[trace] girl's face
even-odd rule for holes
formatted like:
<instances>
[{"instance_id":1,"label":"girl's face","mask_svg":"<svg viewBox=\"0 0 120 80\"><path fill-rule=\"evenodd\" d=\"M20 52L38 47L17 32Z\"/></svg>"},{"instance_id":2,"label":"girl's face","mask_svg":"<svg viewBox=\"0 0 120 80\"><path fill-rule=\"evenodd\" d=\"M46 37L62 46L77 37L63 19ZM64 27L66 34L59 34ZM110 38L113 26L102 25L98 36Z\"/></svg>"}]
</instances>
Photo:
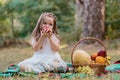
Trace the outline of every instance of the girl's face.
<instances>
[{"instance_id":1,"label":"girl's face","mask_svg":"<svg viewBox=\"0 0 120 80\"><path fill-rule=\"evenodd\" d=\"M54 24L54 19L52 17L46 16L43 23L42 28L47 27L52 31Z\"/></svg>"}]
</instances>

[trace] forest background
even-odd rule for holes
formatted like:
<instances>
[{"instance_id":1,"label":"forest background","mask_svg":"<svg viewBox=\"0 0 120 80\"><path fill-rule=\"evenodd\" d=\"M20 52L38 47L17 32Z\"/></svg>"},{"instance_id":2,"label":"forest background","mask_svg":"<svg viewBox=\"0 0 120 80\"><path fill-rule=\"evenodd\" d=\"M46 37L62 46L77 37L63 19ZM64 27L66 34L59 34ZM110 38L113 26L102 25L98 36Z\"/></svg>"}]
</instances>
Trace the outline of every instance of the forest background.
<instances>
[{"instance_id":1,"label":"forest background","mask_svg":"<svg viewBox=\"0 0 120 80\"><path fill-rule=\"evenodd\" d=\"M71 43L78 40L83 37L96 37L100 39L108 40L112 40L119 39L120 31L119 32L120 28L119 26L120 24L120 8L119 10L120 4L119 6L120 1L118 0L104 0L98 1L98 4L104 4L100 6L104 7L100 10L104 9L104 14L100 13L99 14L95 14L92 13L97 13L93 11L98 9L97 8L88 12L88 14L94 14L90 18L92 18L96 20L96 21L90 22L91 19L90 20L85 22L85 16L89 17L85 12L85 4L89 6L86 7L95 7L88 4L89 2L90 4L89 0L85 0L83 4L82 1L82 0L41 0L30 0L32 1L26 0L23 1L19 0L0 0L0 47L7 46L15 42L15 40L22 39L30 39L30 37L31 33L35 26L39 17L42 12L53 12L57 17L57 25L58 31L61 37L62 43ZM105 18L101 21L103 22L103 26L99 26L99 23L101 20L102 19L95 17L100 15L102 14L103 18ZM87 30L83 29L87 26L83 24L91 25L90 27L91 28ZM103 27L105 32L101 31L95 29L99 29ZM98 34L100 33L104 33L103 34L97 37L96 34ZM92 2L91 5L94 4L92 5L96 4L97 6L97 3L93 2L95 3ZM99 33L94 33L95 30L98 31ZM94 23L95 22L98 20L98 24ZM94 26L97 25L97 27L95 28ZM93 23L92 26L91 24L91 23ZM102 39L101 37L102 35Z\"/></svg>"}]
</instances>

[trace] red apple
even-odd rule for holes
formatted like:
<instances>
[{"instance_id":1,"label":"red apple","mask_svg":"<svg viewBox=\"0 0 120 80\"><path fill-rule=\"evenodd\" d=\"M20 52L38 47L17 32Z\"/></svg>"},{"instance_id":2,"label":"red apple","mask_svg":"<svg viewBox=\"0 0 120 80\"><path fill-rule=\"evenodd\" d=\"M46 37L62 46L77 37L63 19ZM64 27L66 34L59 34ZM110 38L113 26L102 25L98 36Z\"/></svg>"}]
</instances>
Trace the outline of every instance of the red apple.
<instances>
[{"instance_id":1,"label":"red apple","mask_svg":"<svg viewBox=\"0 0 120 80\"><path fill-rule=\"evenodd\" d=\"M50 33L51 31L49 27L48 26L44 26L42 29L42 32L45 32Z\"/></svg>"},{"instance_id":2,"label":"red apple","mask_svg":"<svg viewBox=\"0 0 120 80\"><path fill-rule=\"evenodd\" d=\"M105 50L101 50L98 52L98 56L106 57L107 55L107 54Z\"/></svg>"},{"instance_id":3,"label":"red apple","mask_svg":"<svg viewBox=\"0 0 120 80\"><path fill-rule=\"evenodd\" d=\"M50 28L46 28L46 32L49 33L50 31L51 33Z\"/></svg>"},{"instance_id":4,"label":"red apple","mask_svg":"<svg viewBox=\"0 0 120 80\"><path fill-rule=\"evenodd\" d=\"M10 66L14 66L14 64L10 64Z\"/></svg>"}]
</instances>

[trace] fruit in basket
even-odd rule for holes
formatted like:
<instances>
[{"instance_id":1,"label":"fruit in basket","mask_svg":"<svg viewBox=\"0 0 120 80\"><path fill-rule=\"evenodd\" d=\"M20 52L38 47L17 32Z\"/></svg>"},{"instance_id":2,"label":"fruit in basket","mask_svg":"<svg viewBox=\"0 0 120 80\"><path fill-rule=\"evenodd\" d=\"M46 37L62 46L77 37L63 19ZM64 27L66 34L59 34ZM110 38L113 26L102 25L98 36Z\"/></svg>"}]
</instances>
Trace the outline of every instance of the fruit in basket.
<instances>
[{"instance_id":1,"label":"fruit in basket","mask_svg":"<svg viewBox=\"0 0 120 80\"><path fill-rule=\"evenodd\" d=\"M107 54L105 50L101 50L98 52L98 56L106 57L107 55Z\"/></svg>"},{"instance_id":2,"label":"fruit in basket","mask_svg":"<svg viewBox=\"0 0 120 80\"><path fill-rule=\"evenodd\" d=\"M96 61L96 63L105 64L107 63L107 59L105 57L100 56L96 57L95 63Z\"/></svg>"},{"instance_id":3,"label":"fruit in basket","mask_svg":"<svg viewBox=\"0 0 120 80\"><path fill-rule=\"evenodd\" d=\"M75 69L76 74L77 73L81 73L89 75L94 75L94 70L88 66L79 66L79 67Z\"/></svg>"},{"instance_id":4,"label":"fruit in basket","mask_svg":"<svg viewBox=\"0 0 120 80\"><path fill-rule=\"evenodd\" d=\"M95 53L91 55L91 60L95 61L95 60L98 55L99 54Z\"/></svg>"},{"instance_id":5,"label":"fruit in basket","mask_svg":"<svg viewBox=\"0 0 120 80\"><path fill-rule=\"evenodd\" d=\"M86 64L90 64L91 60L90 55L86 52L84 50L78 49L79 50L75 50L73 53L73 64L78 64L82 65Z\"/></svg>"},{"instance_id":6,"label":"fruit in basket","mask_svg":"<svg viewBox=\"0 0 120 80\"><path fill-rule=\"evenodd\" d=\"M82 68L80 65L79 67L75 69L75 73L76 72L80 73Z\"/></svg>"},{"instance_id":7,"label":"fruit in basket","mask_svg":"<svg viewBox=\"0 0 120 80\"><path fill-rule=\"evenodd\" d=\"M110 65L110 60L112 59L108 56L106 57L107 61L107 64Z\"/></svg>"}]
</instances>

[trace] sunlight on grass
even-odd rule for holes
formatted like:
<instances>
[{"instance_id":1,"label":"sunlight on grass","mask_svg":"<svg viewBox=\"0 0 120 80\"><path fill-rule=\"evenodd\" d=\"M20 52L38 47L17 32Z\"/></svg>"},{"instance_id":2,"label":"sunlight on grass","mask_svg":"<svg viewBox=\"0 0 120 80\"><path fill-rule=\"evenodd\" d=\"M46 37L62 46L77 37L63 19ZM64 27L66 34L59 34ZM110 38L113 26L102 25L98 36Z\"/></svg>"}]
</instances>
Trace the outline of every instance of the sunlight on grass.
<instances>
[{"instance_id":1,"label":"sunlight on grass","mask_svg":"<svg viewBox=\"0 0 120 80\"><path fill-rule=\"evenodd\" d=\"M60 45L60 49L64 48L68 46L68 44L62 44L64 45Z\"/></svg>"}]
</instances>

